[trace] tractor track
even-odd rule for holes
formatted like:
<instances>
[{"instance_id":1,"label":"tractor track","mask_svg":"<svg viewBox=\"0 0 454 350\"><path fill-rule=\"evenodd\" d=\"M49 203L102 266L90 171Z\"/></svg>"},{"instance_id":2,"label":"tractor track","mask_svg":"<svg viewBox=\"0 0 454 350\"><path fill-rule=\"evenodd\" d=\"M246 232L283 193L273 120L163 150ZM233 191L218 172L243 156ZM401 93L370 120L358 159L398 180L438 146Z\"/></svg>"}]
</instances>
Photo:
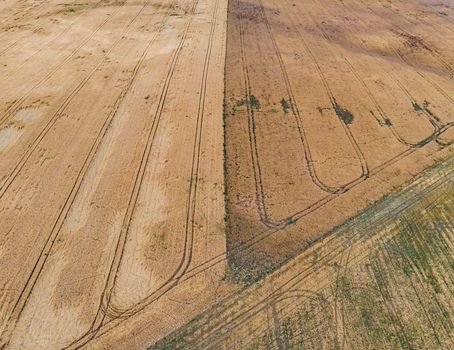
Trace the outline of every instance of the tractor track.
<instances>
[{"instance_id":1,"label":"tractor track","mask_svg":"<svg viewBox=\"0 0 454 350\"><path fill-rule=\"evenodd\" d=\"M395 28L399 31L393 30L390 31L399 36L402 34L406 37L413 38L418 38L418 37L399 26L394 23L392 23L388 20L387 20L386 16L381 16L373 9L366 3L363 2L363 0L359 0L367 9L377 17L383 19L388 22L390 26ZM441 54L434 50L429 48L424 45L425 50L435 59L439 62L444 69L450 74L450 78L454 78L454 70L449 63L445 61ZM435 29L435 33L437 32ZM340 3L344 4L343 2Z\"/></svg>"},{"instance_id":2,"label":"tractor track","mask_svg":"<svg viewBox=\"0 0 454 350\"><path fill-rule=\"evenodd\" d=\"M123 2L110 14L107 17L97 28L86 37L84 39L76 48L72 50L70 54L63 60L36 83L19 98L12 103L6 110L0 118L0 128L9 117L19 110L26 98L30 96L32 92L50 79L53 75L55 73L69 61L87 42L91 40L98 31L111 19L121 10L128 0L123 0ZM106 53L101 60L102 63L108 55Z\"/></svg>"},{"instance_id":3,"label":"tractor track","mask_svg":"<svg viewBox=\"0 0 454 350\"><path fill-rule=\"evenodd\" d=\"M192 259L194 228L194 218L196 210L196 200L198 181L199 160L201 152L202 132L205 104L205 98L207 90L207 81L213 43L214 30L217 22L216 17L219 1L215 2L211 23L211 28L205 57L201 84L193 152L191 175L188 192L188 200L186 206L186 213L183 254L177 267L170 277L153 292L132 308L125 311L119 309L111 304L112 296L119 268L122 260L127 237L140 190L153 143L166 100L167 93L177 64L199 1L195 0L186 27L172 61L153 121L153 125L149 132L146 146L143 153L139 171L136 176L134 187L129 202L127 211L123 221L122 230L118 238L115 253L104 289L102 293L96 317L90 329L81 337L67 347L69 349L78 349L106 331L102 328L115 327L123 321L133 316L158 299L178 284L189 268Z\"/></svg>"},{"instance_id":4,"label":"tractor track","mask_svg":"<svg viewBox=\"0 0 454 350\"><path fill-rule=\"evenodd\" d=\"M57 110L53 113L51 117L47 122L44 128L39 133L16 164L10 174L5 177L0 185L0 199L4 196L27 162L44 138L63 114L67 107L98 70L104 63L111 53L123 39L123 35L127 32L130 27L140 15L149 3L149 0L131 20L125 28L123 32L110 48L104 55L103 57L98 63L71 92L64 100ZM123 6L125 2L121 5Z\"/></svg>"},{"instance_id":5,"label":"tractor track","mask_svg":"<svg viewBox=\"0 0 454 350\"><path fill-rule=\"evenodd\" d=\"M425 108L422 108L421 112L432 125L434 129L434 133L426 138L411 146L416 147L424 146L429 141L434 140L442 146L449 146L454 140L450 140L444 143L440 138L441 130L454 126L454 122L445 123L441 123L436 116ZM454 105L454 99L442 88L423 73L418 70L397 48L392 49L402 62L414 68L416 73L424 79L427 83L433 87L445 98L452 104ZM389 72L385 71L388 76L392 79L407 96L413 105L417 104L416 100L408 90L402 83L402 82ZM362 23L363 27L367 29L367 24L358 16L354 14L352 10L343 2L341 2L350 14L355 17L357 21ZM367 51L367 46L360 40L357 42ZM355 33L352 34L356 37ZM343 19L344 23L345 19Z\"/></svg>"},{"instance_id":6,"label":"tractor track","mask_svg":"<svg viewBox=\"0 0 454 350\"><path fill-rule=\"evenodd\" d=\"M57 40L68 32L80 18L81 17L76 17L72 22L65 26L65 28L52 38L49 40L37 50L26 58L21 64L4 76L4 79L10 77L20 71L23 66L33 58L33 57L41 52L46 49L49 45ZM93 8L94 9L98 8L100 5L104 0L101 0L97 2Z\"/></svg>"},{"instance_id":7,"label":"tractor track","mask_svg":"<svg viewBox=\"0 0 454 350\"><path fill-rule=\"evenodd\" d=\"M421 184L428 182L423 178L419 179L394 198L386 201L390 201L394 203L380 203L377 208L368 209L356 219L344 224L337 232L355 232L340 242L328 252L318 256L318 261L331 261L338 258L344 254L345 248L362 241L367 240L371 233L399 216L440 187L454 180L454 169L452 169L453 159L449 160L451 167L448 172L432 174L436 179L425 186ZM198 338L190 345L200 349L213 347L230 334L236 328L243 324L263 305L269 305L276 296L286 290L292 290L312 273L312 266L305 266L302 270L298 269L298 273L279 286L276 290L251 306L246 306L240 301L244 296L244 290L240 291L220 302L211 310L205 313L207 318L211 313L220 316L216 321L211 320L203 330L204 336ZM281 268L279 274L284 275L298 264L294 258L288 265ZM335 238L331 233L326 239L325 245ZM230 312L231 308L238 308L239 312L233 316ZM229 317L225 319L221 316L225 313L229 313ZM202 323L204 318L199 318Z\"/></svg>"},{"instance_id":8,"label":"tractor track","mask_svg":"<svg viewBox=\"0 0 454 350\"><path fill-rule=\"evenodd\" d=\"M337 188L333 188L326 185L320 180L316 173L310 149L306 137L303 124L283 60L271 29L271 26L267 18L262 2L260 2L261 15L266 25L268 33L271 39L284 81L289 99L292 112L295 118L303 147L307 166L312 180L315 185L324 191L332 194L343 193L347 187L361 179L367 178L369 170L363 155L352 135L347 125L338 117L348 138L352 144L361 163L362 173L360 177ZM254 110L250 102L252 93L249 75L247 57L245 52L243 14L244 7L238 1L239 15L240 34L242 65L245 87L245 93L247 109L249 130L249 138L251 145L251 154L253 161L256 186L256 192L259 212L262 222L270 228L281 228L286 225L286 221L278 223L274 223L269 219L264 198L264 194L259 157L256 140L254 116ZM338 104L327 83L314 57L324 85L334 109L338 109Z\"/></svg>"},{"instance_id":9,"label":"tractor track","mask_svg":"<svg viewBox=\"0 0 454 350\"><path fill-rule=\"evenodd\" d=\"M411 147L421 147L425 145L427 140L434 136L439 129L438 126L435 126L431 123L434 127L434 132L426 138L415 143L410 142L406 140L401 136L392 123L392 119L386 113L378 102L376 98L348 58L344 54L343 57L353 75L354 75L356 79L362 86L367 95L380 115L380 119L375 117L380 126L389 128L397 141L406 146ZM313 22L321 31L323 36L328 42L332 41L330 37L322 27L321 25L317 25L312 15L308 12ZM400 83L399 86L404 93L409 96L411 103L416 101ZM397 83L397 78L393 76L387 71L385 72ZM359 45L366 48L362 41L358 40ZM427 117L427 113L423 114L431 121L431 116ZM335 17L331 11L330 13L331 16ZM345 22L345 17L341 19ZM390 124L385 121L390 120ZM356 37L355 33L352 34Z\"/></svg>"},{"instance_id":10,"label":"tractor track","mask_svg":"<svg viewBox=\"0 0 454 350\"><path fill-rule=\"evenodd\" d=\"M248 117L248 124L249 138L251 145L251 154L253 161L254 176L256 183L256 195L261 222L269 228L278 230L287 226L326 204L333 199L363 182L373 175L378 173L393 164L408 156L429 143L435 141L440 144L441 135L454 125L454 122L446 124L440 125L427 111L423 111L424 115L430 120L434 128L434 132L429 136L414 145L410 145L408 149L398 154L379 166L369 169L366 163L362 162L363 175L339 188L333 189L323 187L329 194L318 201L278 222L272 222L267 213L266 206L263 193L264 193L263 184L261 178L261 171L255 137L254 111L249 102L251 93L250 81L248 77L247 58L245 55L244 30L242 23L243 11L240 10L240 14L238 16L240 24L240 48L245 87L245 92ZM289 95L291 105L295 116L299 115L295 99L290 91ZM298 124L302 140L306 139L301 123ZM406 91L409 98L415 103L417 103L401 83L399 87ZM294 26L297 33L305 44L302 34L296 26ZM329 94L332 103L337 104L333 93ZM321 70L312 53L312 57L316 64L320 73ZM342 120L341 120L344 130L349 128ZM281 69L284 69L282 58L280 58ZM286 86L291 90L291 86L288 80ZM447 142L441 146L448 146L452 142ZM317 178L311 176L314 182L317 183ZM309 161L313 170L313 161ZM268 21L264 18L268 26L270 26ZM328 85L327 92L331 91ZM263 4L260 8L264 11ZM309 172L315 175L314 171ZM312 159L310 155L307 159ZM243 9L238 3L239 8ZM307 43L304 47L308 48Z\"/></svg>"},{"instance_id":11,"label":"tractor track","mask_svg":"<svg viewBox=\"0 0 454 350\"><path fill-rule=\"evenodd\" d=\"M120 106L133 85L139 70L151 46L155 41L163 29L169 17L164 13L160 26L151 39L137 62L128 83L114 103L114 107L112 111L105 120L102 127L93 143L73 186L60 211L49 235L43 247L28 279L18 298L8 322L11 329L16 324L39 277L42 271L54 244L79 191L84 178L91 165L94 158L110 125L117 114ZM149 0L142 8L131 21L128 26L132 24L140 15L152 0ZM121 40L121 36L107 54L108 55ZM97 69L95 67L93 74Z\"/></svg>"}]
</instances>

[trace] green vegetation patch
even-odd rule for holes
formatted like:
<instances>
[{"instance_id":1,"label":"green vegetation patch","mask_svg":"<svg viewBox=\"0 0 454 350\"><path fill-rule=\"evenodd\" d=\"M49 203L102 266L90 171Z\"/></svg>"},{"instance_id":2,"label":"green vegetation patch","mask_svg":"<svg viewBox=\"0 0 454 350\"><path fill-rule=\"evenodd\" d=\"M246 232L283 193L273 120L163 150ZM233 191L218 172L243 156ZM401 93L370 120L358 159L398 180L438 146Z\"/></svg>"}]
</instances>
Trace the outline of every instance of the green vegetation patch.
<instances>
[{"instance_id":1,"label":"green vegetation patch","mask_svg":"<svg viewBox=\"0 0 454 350\"><path fill-rule=\"evenodd\" d=\"M249 103L252 109L260 110L261 106L260 102L255 96L251 94L249 98Z\"/></svg>"},{"instance_id":2,"label":"green vegetation patch","mask_svg":"<svg viewBox=\"0 0 454 350\"><path fill-rule=\"evenodd\" d=\"M280 101L283 110L286 115L291 107L290 100L288 102L286 99L282 98L281 103Z\"/></svg>"},{"instance_id":3,"label":"green vegetation patch","mask_svg":"<svg viewBox=\"0 0 454 350\"><path fill-rule=\"evenodd\" d=\"M340 119L346 124L350 124L353 122L354 118L353 114L351 112L344 108L336 102L334 102L333 105L335 112Z\"/></svg>"}]
</instances>

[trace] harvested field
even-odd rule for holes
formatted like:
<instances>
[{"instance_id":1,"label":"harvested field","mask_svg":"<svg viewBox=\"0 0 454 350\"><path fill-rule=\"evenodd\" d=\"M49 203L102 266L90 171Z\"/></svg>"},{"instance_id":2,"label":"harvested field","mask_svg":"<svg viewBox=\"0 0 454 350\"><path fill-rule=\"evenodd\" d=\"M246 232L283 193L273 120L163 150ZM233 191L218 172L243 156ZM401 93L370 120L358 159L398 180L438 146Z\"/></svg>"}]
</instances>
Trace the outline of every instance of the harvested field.
<instances>
[{"instance_id":1,"label":"harvested field","mask_svg":"<svg viewBox=\"0 0 454 350\"><path fill-rule=\"evenodd\" d=\"M249 283L314 242L335 226L351 217L449 152L445 148L454 141L454 92L453 75L454 53L446 42L452 39L454 28L449 20L431 12L431 7L415 2L395 2L333 1L313 0L309 1L231 0L229 6L226 75L226 109L225 113L227 210L229 214L227 240L230 263L238 278ZM255 242L240 252L235 247L246 242ZM419 21L420 11L425 11L424 20Z\"/></svg>"},{"instance_id":2,"label":"harvested field","mask_svg":"<svg viewBox=\"0 0 454 350\"><path fill-rule=\"evenodd\" d=\"M307 0L110 0L64 1L0 0L0 247L0 349L193 349L386 348L454 348L452 249L454 113L454 8L447 0Z\"/></svg>"},{"instance_id":3,"label":"harvested field","mask_svg":"<svg viewBox=\"0 0 454 350\"><path fill-rule=\"evenodd\" d=\"M138 313L175 285L193 267L225 250L222 157L222 120L223 72L225 53L226 1L93 1L82 4L29 1L25 11L23 2L15 2L1 12L8 20L4 21L1 40L0 141L0 324L1 344L13 349L77 348L90 342L97 333ZM204 290L217 271L224 268L220 265L199 278L197 288Z\"/></svg>"}]
</instances>

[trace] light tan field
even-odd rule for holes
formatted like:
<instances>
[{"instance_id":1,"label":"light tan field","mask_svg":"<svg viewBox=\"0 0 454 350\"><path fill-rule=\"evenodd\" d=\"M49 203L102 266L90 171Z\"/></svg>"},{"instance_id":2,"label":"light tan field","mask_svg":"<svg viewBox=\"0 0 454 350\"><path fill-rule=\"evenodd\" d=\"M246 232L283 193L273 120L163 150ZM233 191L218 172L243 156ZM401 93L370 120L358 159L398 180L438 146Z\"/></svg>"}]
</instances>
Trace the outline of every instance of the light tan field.
<instances>
[{"instance_id":1,"label":"light tan field","mask_svg":"<svg viewBox=\"0 0 454 350\"><path fill-rule=\"evenodd\" d=\"M223 181L223 149L222 110L226 23L226 1L185 0L76 2L28 1L1 2L0 73L2 83L0 89L0 344L9 349L26 349L75 348L90 342L95 335L139 313L172 288L194 267L225 251ZM185 293L200 293L222 276L223 266L219 265L199 277L195 288Z\"/></svg>"},{"instance_id":2,"label":"light tan field","mask_svg":"<svg viewBox=\"0 0 454 350\"><path fill-rule=\"evenodd\" d=\"M0 0L0 349L174 349L275 349L454 348L453 202L454 98L454 4L447 0L133 0L65 1Z\"/></svg>"}]
</instances>

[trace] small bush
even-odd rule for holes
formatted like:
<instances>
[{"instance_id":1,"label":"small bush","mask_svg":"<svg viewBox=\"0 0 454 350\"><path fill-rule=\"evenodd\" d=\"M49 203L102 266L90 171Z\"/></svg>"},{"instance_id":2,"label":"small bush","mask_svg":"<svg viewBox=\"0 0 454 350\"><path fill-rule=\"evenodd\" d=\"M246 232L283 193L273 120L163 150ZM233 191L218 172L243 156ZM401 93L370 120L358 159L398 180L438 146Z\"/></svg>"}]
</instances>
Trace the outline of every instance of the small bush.
<instances>
[{"instance_id":1,"label":"small bush","mask_svg":"<svg viewBox=\"0 0 454 350\"><path fill-rule=\"evenodd\" d=\"M257 110L260 110L261 106L259 101L254 95L250 95L249 100L249 101L251 108L253 108Z\"/></svg>"},{"instance_id":2,"label":"small bush","mask_svg":"<svg viewBox=\"0 0 454 350\"><path fill-rule=\"evenodd\" d=\"M345 109L336 102L334 104L334 109L339 118L341 118L345 124L350 124L353 122L354 118L352 113L346 109Z\"/></svg>"},{"instance_id":3,"label":"small bush","mask_svg":"<svg viewBox=\"0 0 454 350\"><path fill-rule=\"evenodd\" d=\"M412 104L413 108L416 112L419 112L423 110L423 109L417 102L413 102Z\"/></svg>"},{"instance_id":4,"label":"small bush","mask_svg":"<svg viewBox=\"0 0 454 350\"><path fill-rule=\"evenodd\" d=\"M288 101L283 98L282 97L281 103L284 113L287 114L289 109L291 108L291 106L289 102L290 101Z\"/></svg>"}]
</instances>

